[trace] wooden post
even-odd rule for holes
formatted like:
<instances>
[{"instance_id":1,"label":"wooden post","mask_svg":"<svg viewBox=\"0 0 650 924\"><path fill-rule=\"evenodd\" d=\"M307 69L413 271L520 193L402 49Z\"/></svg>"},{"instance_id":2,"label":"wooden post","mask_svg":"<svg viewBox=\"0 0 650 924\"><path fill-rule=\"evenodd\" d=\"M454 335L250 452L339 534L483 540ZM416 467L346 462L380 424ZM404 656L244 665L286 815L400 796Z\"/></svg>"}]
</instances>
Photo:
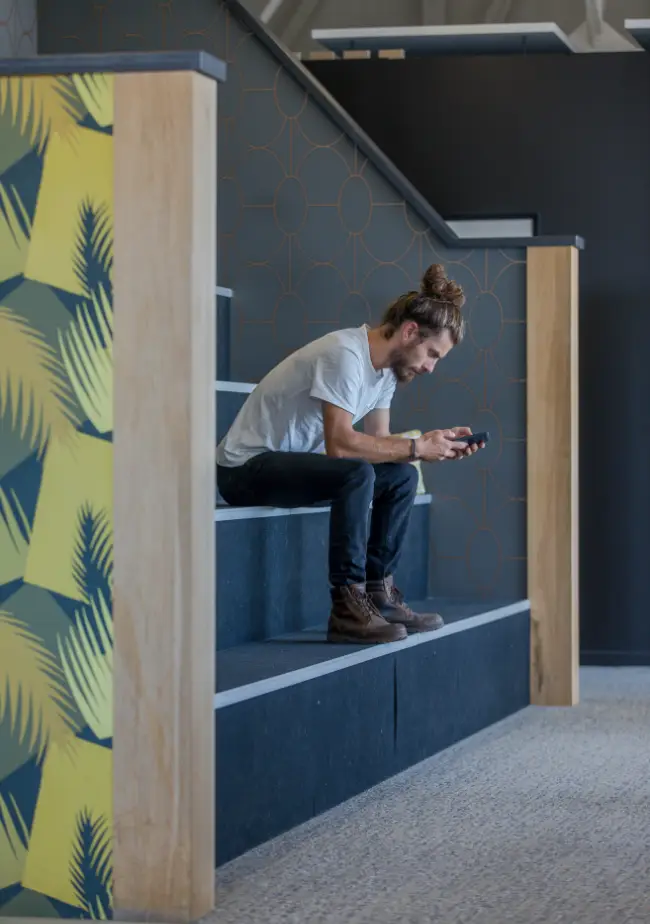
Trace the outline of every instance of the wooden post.
<instances>
[{"instance_id":1,"label":"wooden post","mask_svg":"<svg viewBox=\"0 0 650 924\"><path fill-rule=\"evenodd\" d=\"M114 159L115 163L114 368L115 392L114 473L114 627L115 641L114 818L114 915L119 920L194 921L212 910L214 903L215 835L214 783L215 599L214 567L215 450L216 118L216 82L194 72L118 74L115 79Z\"/></svg>"},{"instance_id":2,"label":"wooden post","mask_svg":"<svg viewBox=\"0 0 650 924\"><path fill-rule=\"evenodd\" d=\"M578 424L578 250L574 247L529 247L527 257L527 394L528 548L528 591L531 602L531 701L533 705L566 706L577 704L579 697Z\"/></svg>"}]
</instances>

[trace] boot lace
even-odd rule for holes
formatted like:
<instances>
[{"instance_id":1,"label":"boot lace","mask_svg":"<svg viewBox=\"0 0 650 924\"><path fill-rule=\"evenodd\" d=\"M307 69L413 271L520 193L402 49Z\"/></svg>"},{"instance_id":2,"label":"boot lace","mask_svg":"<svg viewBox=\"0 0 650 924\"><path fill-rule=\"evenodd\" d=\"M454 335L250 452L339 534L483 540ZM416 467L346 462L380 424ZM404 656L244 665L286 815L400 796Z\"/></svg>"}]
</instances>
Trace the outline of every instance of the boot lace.
<instances>
[{"instance_id":1,"label":"boot lace","mask_svg":"<svg viewBox=\"0 0 650 924\"><path fill-rule=\"evenodd\" d=\"M405 603L404 596L400 590L395 585L391 585L389 597L392 604L399 607L408 617L416 615L412 609Z\"/></svg>"},{"instance_id":2,"label":"boot lace","mask_svg":"<svg viewBox=\"0 0 650 924\"><path fill-rule=\"evenodd\" d=\"M366 618L367 622L371 622L374 618L380 617L379 611L368 594L355 587L351 588L351 592L359 606L361 611Z\"/></svg>"}]
</instances>

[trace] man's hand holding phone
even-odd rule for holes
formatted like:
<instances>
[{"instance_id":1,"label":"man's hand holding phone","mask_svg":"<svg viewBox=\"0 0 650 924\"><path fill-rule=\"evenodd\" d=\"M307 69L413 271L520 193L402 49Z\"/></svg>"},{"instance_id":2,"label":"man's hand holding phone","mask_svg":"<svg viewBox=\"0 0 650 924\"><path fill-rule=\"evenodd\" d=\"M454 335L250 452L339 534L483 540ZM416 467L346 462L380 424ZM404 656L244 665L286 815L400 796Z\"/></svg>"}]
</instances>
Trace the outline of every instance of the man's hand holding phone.
<instances>
[{"instance_id":1,"label":"man's hand holding phone","mask_svg":"<svg viewBox=\"0 0 650 924\"><path fill-rule=\"evenodd\" d=\"M474 454L480 449L484 449L489 438L489 433L485 432L483 433L473 434L470 428L466 427L454 427L453 431L455 435L454 444L458 446L456 459L461 459Z\"/></svg>"},{"instance_id":2,"label":"man's hand holding phone","mask_svg":"<svg viewBox=\"0 0 650 924\"><path fill-rule=\"evenodd\" d=\"M456 427L451 429L430 431L424 434L417 440L416 447L418 458L428 462L436 462L448 460L458 460L472 455L480 449L485 447L489 434L478 434L474 437L470 428L466 427Z\"/></svg>"}]
</instances>

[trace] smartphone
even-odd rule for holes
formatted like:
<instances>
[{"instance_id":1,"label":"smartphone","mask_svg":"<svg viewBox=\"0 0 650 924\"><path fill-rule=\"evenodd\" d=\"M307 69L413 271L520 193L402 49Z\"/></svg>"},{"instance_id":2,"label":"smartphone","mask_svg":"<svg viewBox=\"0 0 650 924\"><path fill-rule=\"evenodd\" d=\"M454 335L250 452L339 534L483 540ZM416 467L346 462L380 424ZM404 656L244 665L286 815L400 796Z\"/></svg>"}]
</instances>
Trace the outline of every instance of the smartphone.
<instances>
[{"instance_id":1,"label":"smartphone","mask_svg":"<svg viewBox=\"0 0 650 924\"><path fill-rule=\"evenodd\" d=\"M482 443L482 442L487 443L490 438L489 432L485 431L472 434L468 436L457 437L453 442L463 442L469 445L474 445Z\"/></svg>"}]
</instances>

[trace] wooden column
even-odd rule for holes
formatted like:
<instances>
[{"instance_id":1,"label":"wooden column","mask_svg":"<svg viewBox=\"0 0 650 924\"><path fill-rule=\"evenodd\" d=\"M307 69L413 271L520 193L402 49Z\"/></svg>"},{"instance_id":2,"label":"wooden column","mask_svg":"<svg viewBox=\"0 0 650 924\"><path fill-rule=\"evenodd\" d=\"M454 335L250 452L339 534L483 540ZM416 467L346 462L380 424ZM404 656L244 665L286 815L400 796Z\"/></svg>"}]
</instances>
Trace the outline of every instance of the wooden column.
<instances>
[{"instance_id":1,"label":"wooden column","mask_svg":"<svg viewBox=\"0 0 650 924\"><path fill-rule=\"evenodd\" d=\"M531 702L536 705L566 706L578 703L579 692L578 449L578 254L576 247L529 248L527 267L527 376L528 564L528 591L531 602Z\"/></svg>"},{"instance_id":2,"label":"wooden column","mask_svg":"<svg viewBox=\"0 0 650 924\"><path fill-rule=\"evenodd\" d=\"M193 921L211 911L214 903L214 733L215 591L214 576L215 440L216 82L192 72L118 74L115 79L114 155L115 159L114 369L115 389L114 465L114 553L115 717L114 740L114 915L119 920Z\"/></svg>"}]
</instances>

